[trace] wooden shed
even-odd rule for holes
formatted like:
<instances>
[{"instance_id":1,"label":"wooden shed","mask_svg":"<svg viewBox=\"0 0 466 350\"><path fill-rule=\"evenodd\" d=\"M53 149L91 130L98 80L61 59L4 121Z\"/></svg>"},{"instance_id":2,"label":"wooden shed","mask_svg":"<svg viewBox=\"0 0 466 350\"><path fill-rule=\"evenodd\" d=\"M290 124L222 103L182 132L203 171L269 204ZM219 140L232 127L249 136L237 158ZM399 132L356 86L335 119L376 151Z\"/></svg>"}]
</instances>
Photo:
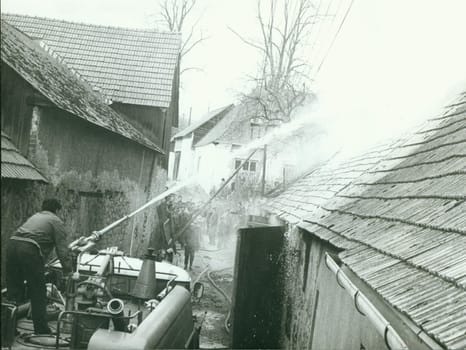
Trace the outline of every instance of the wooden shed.
<instances>
[{"instance_id":1,"label":"wooden shed","mask_svg":"<svg viewBox=\"0 0 466 350\"><path fill-rule=\"evenodd\" d=\"M49 194L60 197L65 205L64 219L73 237L85 235L126 214L134 207L146 201L147 197L164 189L166 176L164 168L164 151L129 122L123 116L108 105L108 99L93 88L83 78L67 65L61 56L41 45L2 19L1 54L2 63L1 86L1 130L7 133L22 155L27 157L52 183L46 188ZM157 220L156 213L122 228L111 241L127 251L133 236L146 247L152 231L150 224ZM33 211L39 209L41 200L46 193L42 190L30 191L27 201L34 204L35 208L18 212L10 227L2 227L2 240L7 238ZM2 214L17 204L2 202Z\"/></svg>"},{"instance_id":2,"label":"wooden shed","mask_svg":"<svg viewBox=\"0 0 466 350\"><path fill-rule=\"evenodd\" d=\"M98 92L106 98L111 108L118 112L137 129L164 151L163 164L167 168L171 126L178 126L179 82L179 55L181 43L180 33L163 32L139 29L104 26L72 22L48 18L9 14L2 14L2 19L20 30L35 41L40 43L45 50L58 57L73 71L89 84L94 91Z\"/></svg>"}]
</instances>

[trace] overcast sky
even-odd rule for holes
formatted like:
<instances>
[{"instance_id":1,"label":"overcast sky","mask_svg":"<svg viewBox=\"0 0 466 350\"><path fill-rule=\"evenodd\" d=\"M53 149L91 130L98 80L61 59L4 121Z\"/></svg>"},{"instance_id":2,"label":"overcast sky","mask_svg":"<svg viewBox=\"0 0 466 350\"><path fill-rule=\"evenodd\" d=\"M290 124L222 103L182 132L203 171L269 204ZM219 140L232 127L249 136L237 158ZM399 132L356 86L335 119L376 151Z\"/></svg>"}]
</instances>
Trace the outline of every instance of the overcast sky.
<instances>
[{"instance_id":1,"label":"overcast sky","mask_svg":"<svg viewBox=\"0 0 466 350\"><path fill-rule=\"evenodd\" d=\"M466 91L466 46L464 42L466 31L466 0L355 0L342 29L328 55L314 85L320 100L320 114L329 120L331 131L356 140L365 139L371 142L389 135L393 135L438 112L441 106L462 89ZM198 14L203 14L199 23L205 35L211 38L197 48L188 59L188 64L201 67L204 71L187 73L184 77L181 106L181 113L188 114L191 106L193 111L193 120L200 118L207 110L234 102L236 93L242 89L246 74L254 74L257 61L254 51L246 46L228 30L228 25L239 32L254 35L255 25L254 0L198 0L199 6ZM16 13L50 17L67 20L107 25L142 28L155 27L157 0L1 0L2 12ZM318 66L351 0L321 0L323 9L327 4L331 5L331 13L336 13L336 19L316 30L319 40L308 55L310 63Z\"/></svg>"}]
</instances>

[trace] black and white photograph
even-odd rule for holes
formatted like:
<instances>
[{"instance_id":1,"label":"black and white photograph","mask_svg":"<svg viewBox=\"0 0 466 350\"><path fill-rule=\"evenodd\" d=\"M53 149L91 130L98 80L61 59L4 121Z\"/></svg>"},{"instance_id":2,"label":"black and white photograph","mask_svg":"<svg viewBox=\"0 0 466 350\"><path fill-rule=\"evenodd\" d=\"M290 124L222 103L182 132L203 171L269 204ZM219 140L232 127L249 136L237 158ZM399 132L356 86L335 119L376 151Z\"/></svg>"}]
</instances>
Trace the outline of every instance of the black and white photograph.
<instances>
[{"instance_id":1,"label":"black and white photograph","mask_svg":"<svg viewBox=\"0 0 466 350\"><path fill-rule=\"evenodd\" d=\"M1 0L1 349L133 350L180 349L387 350L466 350L466 0Z\"/></svg>"}]
</instances>

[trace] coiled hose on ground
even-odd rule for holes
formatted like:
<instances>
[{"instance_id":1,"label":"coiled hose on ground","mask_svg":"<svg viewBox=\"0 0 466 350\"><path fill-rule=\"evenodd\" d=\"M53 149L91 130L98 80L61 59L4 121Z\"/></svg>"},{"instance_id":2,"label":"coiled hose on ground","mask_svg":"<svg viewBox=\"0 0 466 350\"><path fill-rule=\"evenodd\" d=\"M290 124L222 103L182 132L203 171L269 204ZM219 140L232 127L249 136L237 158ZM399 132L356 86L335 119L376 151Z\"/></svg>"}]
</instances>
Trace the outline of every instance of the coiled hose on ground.
<instances>
[{"instance_id":1,"label":"coiled hose on ground","mask_svg":"<svg viewBox=\"0 0 466 350\"><path fill-rule=\"evenodd\" d=\"M227 333L230 333L230 324L231 310L231 306L232 302L230 297L215 283L211 275L212 272L219 272L227 269L229 268L224 268L226 269L214 270L208 270L207 274L207 278L214 288L222 294L228 302L230 307L229 306L229 311L226 318L225 319L224 326Z\"/></svg>"},{"instance_id":2,"label":"coiled hose on ground","mask_svg":"<svg viewBox=\"0 0 466 350\"><path fill-rule=\"evenodd\" d=\"M211 270L208 262L207 265L205 269L199 274L194 282L194 284L200 280L205 273L207 273L207 279L216 290L221 293L228 302L230 307L226 319L225 317L224 327L227 333L230 333L230 326L231 310L231 306L232 302L230 297L216 284L211 276L212 271L213 272L220 272L229 269L231 269L231 267L224 268L215 270ZM220 250L221 249L210 250L204 249L200 249L203 251L216 252ZM203 257L202 259L205 261Z\"/></svg>"}]
</instances>

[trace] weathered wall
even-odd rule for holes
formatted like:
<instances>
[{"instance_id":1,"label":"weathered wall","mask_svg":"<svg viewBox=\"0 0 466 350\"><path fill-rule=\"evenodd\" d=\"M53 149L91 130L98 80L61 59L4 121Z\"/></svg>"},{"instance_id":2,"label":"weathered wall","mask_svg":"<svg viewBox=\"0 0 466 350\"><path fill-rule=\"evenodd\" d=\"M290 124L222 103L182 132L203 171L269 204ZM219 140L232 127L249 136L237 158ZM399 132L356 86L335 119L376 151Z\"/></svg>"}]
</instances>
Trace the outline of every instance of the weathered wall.
<instances>
[{"instance_id":1,"label":"weathered wall","mask_svg":"<svg viewBox=\"0 0 466 350\"><path fill-rule=\"evenodd\" d=\"M119 112L135 127L156 144L163 149L166 155L161 157L161 164L165 170L168 167L172 126L178 126L179 112L179 64L175 69L172 85L172 91L170 104L168 108L164 108L148 106L125 104L116 102L111 105L112 108Z\"/></svg>"},{"instance_id":2,"label":"weathered wall","mask_svg":"<svg viewBox=\"0 0 466 350\"><path fill-rule=\"evenodd\" d=\"M284 309L283 336L282 342L285 348L290 349L385 349L384 341L367 319L356 311L352 298L339 286L333 273L325 266L325 252L336 253L335 249L304 231L294 229L289 233L286 250L287 266Z\"/></svg>"},{"instance_id":3,"label":"weathered wall","mask_svg":"<svg viewBox=\"0 0 466 350\"><path fill-rule=\"evenodd\" d=\"M95 230L99 230L141 206L154 196L162 191L165 183L164 172L159 168L157 177L154 181L150 191L144 191L135 183L120 178L117 173L105 173L97 177L86 174L79 174L73 171L50 176L52 183L47 185L21 180L14 180L2 179L1 194L1 223L2 271L5 265L4 254L8 239L21 224L31 215L40 210L41 202L47 197L56 197L61 201L63 208L59 214L64 221L69 234L68 242L82 236L87 236ZM160 234L156 206L154 205L106 234L98 244L97 249L112 246L117 246L126 253L135 256L142 256L150 243L159 241ZM4 283L4 276L2 272L2 284Z\"/></svg>"},{"instance_id":4,"label":"weathered wall","mask_svg":"<svg viewBox=\"0 0 466 350\"><path fill-rule=\"evenodd\" d=\"M94 230L98 230L136 209L165 189L166 173L161 155L119 135L115 134L51 106L47 101L13 71L6 66L2 66L2 85L1 122L2 128L12 139L22 153L35 164L50 181L49 185L39 188L37 184L30 184L24 181L12 182L2 179L2 222L1 231L2 247L4 247L7 239L29 216L40 209L40 205L45 196L54 196L61 200L63 207L61 215L70 233L69 241L81 235L88 235ZM156 231L158 220L156 208L152 207L115 229L99 243L99 247L117 245L124 251L133 255L141 255L147 247L152 235L161 233ZM39 100L41 106L33 106Z\"/></svg>"},{"instance_id":5,"label":"weathered wall","mask_svg":"<svg viewBox=\"0 0 466 350\"><path fill-rule=\"evenodd\" d=\"M49 166L54 167L61 171L75 170L81 173L90 171L94 176L98 176L104 172L118 171L120 176L135 182L144 188L150 183L151 170L154 164L154 156L158 162L161 155L119 135L98 127L55 108L35 107L33 115L33 129L37 128L37 134L32 134L30 139L36 138L37 152L42 152L48 159Z\"/></svg>"},{"instance_id":6,"label":"weathered wall","mask_svg":"<svg viewBox=\"0 0 466 350\"><path fill-rule=\"evenodd\" d=\"M165 115L161 108L148 106L126 104L115 102L110 106L115 110L124 116L128 122L129 122L140 131L148 138L160 147L163 147L164 133Z\"/></svg>"},{"instance_id":7,"label":"weathered wall","mask_svg":"<svg viewBox=\"0 0 466 350\"><path fill-rule=\"evenodd\" d=\"M2 62L1 67L1 129L10 136L12 141L19 149L23 155L28 155L29 140L29 136L31 125L32 110L33 106L29 103L34 95L34 91L28 83L22 79L8 66Z\"/></svg>"}]
</instances>

